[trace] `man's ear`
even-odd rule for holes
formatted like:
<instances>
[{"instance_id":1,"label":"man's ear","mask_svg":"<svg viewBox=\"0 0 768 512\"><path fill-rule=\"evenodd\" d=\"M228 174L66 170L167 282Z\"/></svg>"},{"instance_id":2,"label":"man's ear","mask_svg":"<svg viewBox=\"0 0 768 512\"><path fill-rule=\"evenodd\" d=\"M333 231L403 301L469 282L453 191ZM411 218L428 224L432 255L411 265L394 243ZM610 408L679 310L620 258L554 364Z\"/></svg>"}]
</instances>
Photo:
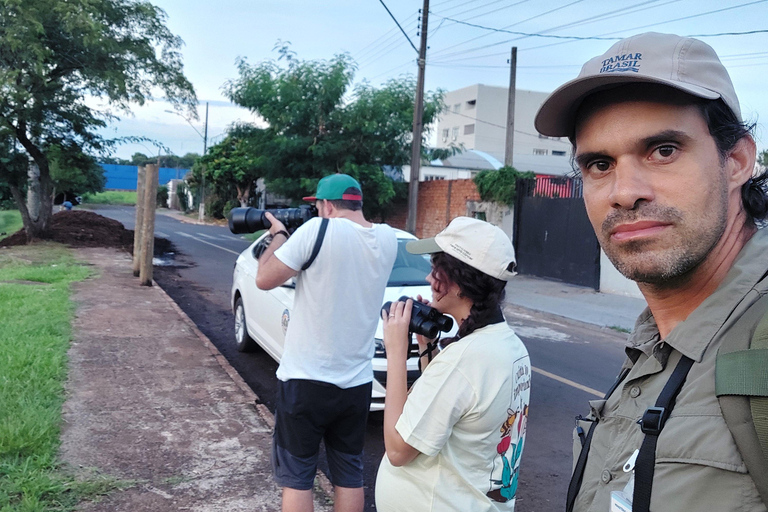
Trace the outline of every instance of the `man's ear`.
<instances>
[{"instance_id":1,"label":"man's ear","mask_svg":"<svg viewBox=\"0 0 768 512\"><path fill-rule=\"evenodd\" d=\"M739 187L745 183L752 177L754 170L756 155L756 144L751 136L747 135L739 140L729 153L725 162L728 175L730 181Z\"/></svg>"}]
</instances>

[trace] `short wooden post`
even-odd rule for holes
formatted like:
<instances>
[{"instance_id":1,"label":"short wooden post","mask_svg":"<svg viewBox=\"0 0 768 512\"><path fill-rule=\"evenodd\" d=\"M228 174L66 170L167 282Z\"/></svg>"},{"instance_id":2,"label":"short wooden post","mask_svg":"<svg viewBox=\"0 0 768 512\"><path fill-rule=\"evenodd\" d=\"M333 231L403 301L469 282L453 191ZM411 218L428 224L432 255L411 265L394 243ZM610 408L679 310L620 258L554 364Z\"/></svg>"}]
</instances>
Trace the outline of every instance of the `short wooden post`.
<instances>
[{"instance_id":1,"label":"short wooden post","mask_svg":"<svg viewBox=\"0 0 768 512\"><path fill-rule=\"evenodd\" d=\"M159 164L146 164L146 176L144 192L144 207L142 227L142 234L140 274L140 285L145 286L152 286L153 274L153 266L152 266L154 247L154 230L159 168Z\"/></svg>"},{"instance_id":2,"label":"short wooden post","mask_svg":"<svg viewBox=\"0 0 768 512\"><path fill-rule=\"evenodd\" d=\"M145 179L146 175L145 166L138 166L137 193L135 212L134 243L133 241L133 275L139 278L140 272L141 251L142 241L141 235L142 231L144 204L144 197Z\"/></svg>"}]
</instances>

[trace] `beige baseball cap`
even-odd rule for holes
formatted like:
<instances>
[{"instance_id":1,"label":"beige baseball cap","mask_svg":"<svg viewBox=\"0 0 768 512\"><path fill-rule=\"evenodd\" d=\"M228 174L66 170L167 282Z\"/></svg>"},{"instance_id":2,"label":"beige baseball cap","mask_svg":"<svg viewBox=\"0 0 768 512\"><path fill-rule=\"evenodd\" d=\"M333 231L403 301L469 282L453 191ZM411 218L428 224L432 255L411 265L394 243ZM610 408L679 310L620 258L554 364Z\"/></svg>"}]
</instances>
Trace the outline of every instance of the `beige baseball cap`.
<instances>
[{"instance_id":1,"label":"beige baseball cap","mask_svg":"<svg viewBox=\"0 0 768 512\"><path fill-rule=\"evenodd\" d=\"M540 107L535 119L535 128L544 135L558 137L572 135L577 110L586 97L598 91L630 83L652 83L666 85L697 97L712 100L721 98L733 112L737 119L741 120L740 106L730 76L713 49L702 41L692 38L652 32L631 36L618 42L605 53L588 61L583 67L578 77L555 90Z\"/></svg>"},{"instance_id":2,"label":"beige baseball cap","mask_svg":"<svg viewBox=\"0 0 768 512\"><path fill-rule=\"evenodd\" d=\"M501 229L487 222L468 217L457 217L451 221L447 227L433 238L411 241L406 244L406 250L413 254L428 254L440 252L444 252L492 277L502 280L507 281L515 275L514 269L516 264L514 248L510 239Z\"/></svg>"}]
</instances>

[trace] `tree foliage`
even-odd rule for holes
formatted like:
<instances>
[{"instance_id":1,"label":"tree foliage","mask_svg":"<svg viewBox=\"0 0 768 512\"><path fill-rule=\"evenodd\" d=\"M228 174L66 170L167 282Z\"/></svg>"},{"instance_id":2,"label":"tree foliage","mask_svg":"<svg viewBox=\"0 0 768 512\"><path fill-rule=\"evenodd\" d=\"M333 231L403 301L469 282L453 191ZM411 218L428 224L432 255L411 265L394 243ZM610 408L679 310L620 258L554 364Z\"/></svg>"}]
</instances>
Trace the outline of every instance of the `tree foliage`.
<instances>
[{"instance_id":1,"label":"tree foliage","mask_svg":"<svg viewBox=\"0 0 768 512\"><path fill-rule=\"evenodd\" d=\"M263 176L267 161L268 146L270 141L269 135L265 130L245 125L233 128L222 142L210 148L206 155L200 159L199 165L204 167L208 184L212 186L218 195L225 198L230 197L234 193L240 206L247 206L257 179Z\"/></svg>"},{"instance_id":2,"label":"tree foliage","mask_svg":"<svg viewBox=\"0 0 768 512\"><path fill-rule=\"evenodd\" d=\"M407 77L389 81L380 88L364 83L353 86L355 64L347 54L337 55L333 59L304 61L297 59L286 45L278 45L279 58L252 65L242 59L238 64L239 77L227 83L225 89L233 102L261 116L269 126L259 131L259 173L271 191L293 199L312 194L320 178L336 172L348 173L359 180L363 188L365 214L370 217L382 216L395 195L394 183L381 172L383 166L400 166L410 161L415 85L415 79ZM427 94L424 110L424 125L430 124L442 108L442 92Z\"/></svg>"},{"instance_id":3,"label":"tree foliage","mask_svg":"<svg viewBox=\"0 0 768 512\"><path fill-rule=\"evenodd\" d=\"M763 168L768 169L768 149L762 151L756 156L758 156L757 161L759 165L763 166Z\"/></svg>"},{"instance_id":4,"label":"tree foliage","mask_svg":"<svg viewBox=\"0 0 768 512\"><path fill-rule=\"evenodd\" d=\"M105 150L110 144L97 133L114 115L93 107L94 99L108 104L119 111L126 111L132 103L142 104L160 90L177 110L186 107L194 116L196 101L193 87L184 76L179 49L183 42L165 27L166 13L148 2L133 0L0 0L0 139L10 134L14 150L23 151L40 170L40 209L38 217L29 216L20 188L13 194L21 211L28 238L48 237L51 211L51 196L54 186L51 174L51 157L56 148L66 147L68 156L78 151L90 154ZM3 168L1 178L13 188L24 182L24 170Z\"/></svg>"},{"instance_id":5,"label":"tree foliage","mask_svg":"<svg viewBox=\"0 0 768 512\"><path fill-rule=\"evenodd\" d=\"M506 166L496 170L484 170L477 174L473 179L482 201L495 202L512 207L516 199L517 181L520 179L528 179L535 178L535 174L531 172L520 172L512 167Z\"/></svg>"}]
</instances>

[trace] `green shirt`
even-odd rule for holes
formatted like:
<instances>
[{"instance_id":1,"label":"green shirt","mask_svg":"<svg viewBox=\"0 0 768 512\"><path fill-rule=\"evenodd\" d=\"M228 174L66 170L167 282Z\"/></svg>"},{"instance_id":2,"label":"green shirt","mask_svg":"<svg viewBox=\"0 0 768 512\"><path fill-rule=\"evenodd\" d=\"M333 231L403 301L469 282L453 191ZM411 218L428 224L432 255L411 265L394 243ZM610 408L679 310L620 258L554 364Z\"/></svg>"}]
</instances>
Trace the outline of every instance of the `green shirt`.
<instances>
[{"instance_id":1,"label":"green shirt","mask_svg":"<svg viewBox=\"0 0 768 512\"><path fill-rule=\"evenodd\" d=\"M653 512L676 511L736 511L761 512L766 511L721 413L715 393L714 366L718 348L735 323L768 289L768 228L758 231L745 246L720 287L662 340L651 312L647 308L639 317L626 349L628 358L624 366L632 369L608 400L590 401L591 416L600 420L594 432L582 485L575 503L574 511L606 512L610 510L610 492L623 490L631 475L621 468L640 446L644 437L637 422L648 407L653 406L683 353L695 362L678 397L674 408L658 440L651 506ZM578 456L582 444L574 433L574 461ZM583 421L585 433L589 425Z\"/></svg>"}]
</instances>

